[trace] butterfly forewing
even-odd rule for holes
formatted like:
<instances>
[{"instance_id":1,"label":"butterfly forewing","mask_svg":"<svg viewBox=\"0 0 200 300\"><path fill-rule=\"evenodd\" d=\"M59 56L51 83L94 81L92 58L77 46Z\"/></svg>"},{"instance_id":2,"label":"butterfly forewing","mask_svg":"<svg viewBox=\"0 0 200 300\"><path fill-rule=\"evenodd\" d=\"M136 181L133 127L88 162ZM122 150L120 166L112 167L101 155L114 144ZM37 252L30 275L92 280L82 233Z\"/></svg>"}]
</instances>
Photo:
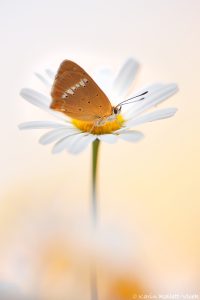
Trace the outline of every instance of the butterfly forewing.
<instances>
[{"instance_id":1,"label":"butterfly forewing","mask_svg":"<svg viewBox=\"0 0 200 300\"><path fill-rule=\"evenodd\" d=\"M90 76L79 66L73 62L68 60L66 60L61 63L56 76L54 82L51 93L52 99L51 108L61 112L75 119L88 121L92 121L112 115L112 107L110 101L104 93L98 86Z\"/></svg>"}]
</instances>

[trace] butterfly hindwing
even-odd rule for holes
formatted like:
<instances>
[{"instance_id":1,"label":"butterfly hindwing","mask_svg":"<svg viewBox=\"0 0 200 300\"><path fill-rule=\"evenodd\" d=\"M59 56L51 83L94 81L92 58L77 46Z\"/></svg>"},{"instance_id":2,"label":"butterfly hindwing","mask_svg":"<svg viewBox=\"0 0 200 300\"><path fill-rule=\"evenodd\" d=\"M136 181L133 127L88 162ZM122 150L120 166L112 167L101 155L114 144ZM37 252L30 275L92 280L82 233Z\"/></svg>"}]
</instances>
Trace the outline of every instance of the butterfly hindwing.
<instances>
[{"instance_id":1,"label":"butterfly hindwing","mask_svg":"<svg viewBox=\"0 0 200 300\"><path fill-rule=\"evenodd\" d=\"M112 107L110 101L104 93L98 86L90 76L79 66L73 62L66 59L60 66L56 76L54 82L51 93L52 99L51 108L60 111L73 118L81 120L91 121L111 115L112 111Z\"/></svg>"}]
</instances>

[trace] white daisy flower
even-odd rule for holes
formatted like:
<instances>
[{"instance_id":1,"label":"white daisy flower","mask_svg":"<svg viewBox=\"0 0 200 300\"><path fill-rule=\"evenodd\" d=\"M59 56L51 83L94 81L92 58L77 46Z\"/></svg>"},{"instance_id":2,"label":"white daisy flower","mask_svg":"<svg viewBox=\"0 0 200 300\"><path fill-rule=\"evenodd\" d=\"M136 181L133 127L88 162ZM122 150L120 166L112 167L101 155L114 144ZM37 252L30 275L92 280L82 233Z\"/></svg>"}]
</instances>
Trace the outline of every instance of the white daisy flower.
<instances>
[{"instance_id":1,"label":"white daisy flower","mask_svg":"<svg viewBox=\"0 0 200 300\"><path fill-rule=\"evenodd\" d=\"M25 100L49 113L58 119L55 121L36 121L26 122L19 125L19 129L51 129L41 137L39 141L42 145L54 144L52 151L54 153L59 153L65 150L73 154L81 153L89 144L96 140L103 141L109 143L115 143L119 139L125 140L133 143L141 140L144 136L142 132L132 129L144 123L155 121L171 117L176 113L177 109L172 107L156 110L147 114L143 114L148 110L154 108L159 104L177 92L178 89L176 83L166 84L156 83L145 87L131 95L132 97L142 93L148 91L143 101L135 102L126 106L127 110L123 105L121 113L117 116L116 120L106 122L106 124L92 128L88 122L72 119L63 114L50 109L50 105L52 100L50 96L50 90L56 73L50 70L45 70L45 77L40 74L35 75L48 87L49 95L44 95L32 89L26 88L22 89L20 94ZM117 76L113 76L111 71L106 69L98 71L94 77L97 83L107 95L113 105L116 105L124 99L125 99L132 84L138 69L138 63L131 58L126 61L121 68Z\"/></svg>"}]
</instances>

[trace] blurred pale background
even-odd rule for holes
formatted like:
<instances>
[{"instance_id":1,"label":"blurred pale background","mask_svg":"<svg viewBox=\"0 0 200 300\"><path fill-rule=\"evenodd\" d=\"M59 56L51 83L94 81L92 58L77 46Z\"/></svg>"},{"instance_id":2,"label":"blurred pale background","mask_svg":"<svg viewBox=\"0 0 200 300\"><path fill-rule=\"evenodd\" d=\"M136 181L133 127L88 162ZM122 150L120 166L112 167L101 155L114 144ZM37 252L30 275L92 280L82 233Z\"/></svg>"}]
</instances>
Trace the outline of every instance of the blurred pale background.
<instances>
[{"instance_id":1,"label":"blurred pale background","mask_svg":"<svg viewBox=\"0 0 200 300\"><path fill-rule=\"evenodd\" d=\"M22 100L19 95L19 90L23 87L31 87L42 91L42 86L33 74L47 67L56 68L63 59L69 58L80 64L91 74L99 66L108 64L115 72L126 58L132 56L141 63L141 68L135 83L136 87L157 81L170 82L177 82L181 91L161 106L178 106L178 112L174 118L140 126L146 137L143 141L136 145L123 142L114 145L102 144L100 158L99 195L103 242L101 244L99 254L102 270L102 286L106 299L129 299L134 292L148 290L152 292L175 293L197 293L200 283L200 187L200 142L199 138L200 124L200 98L199 94L200 62L200 0L150 1L141 0L107 1L64 1L59 0L43 1L8 1L0 0L0 21L1 49L0 63L1 89L0 132L1 136L0 243L0 286L10 285L28 295L37 290L39 298L59 300L59 290L67 288L66 293L75 289L81 291L87 296L87 285L82 279L80 286L74 283L79 276L85 277L84 268L81 263L82 245L87 253L87 236L84 241L80 240L78 226L88 220L90 177L90 148L78 156L72 156L66 153L56 156L51 155L51 148L39 145L37 141L42 131L19 132L17 126L21 121L49 119L46 114ZM76 271L78 275L69 276L68 287L65 283L66 273L71 258L66 258L63 249L65 243L70 244L69 248L75 256L72 273ZM113 294L120 290L118 283L119 278L123 278L122 289L127 289L122 296ZM130 279L134 282L133 287L125 281ZM110 278L109 272L113 272L113 282ZM63 284L57 286L55 282L61 282L61 277ZM109 286L106 276L112 281ZM71 226L76 233L70 233ZM112 241L114 234L117 243ZM48 293L51 286L51 297ZM135 279L141 287L137 287ZM81 272L76 270L81 266ZM108 236L104 237L104 230Z\"/></svg>"}]
</instances>

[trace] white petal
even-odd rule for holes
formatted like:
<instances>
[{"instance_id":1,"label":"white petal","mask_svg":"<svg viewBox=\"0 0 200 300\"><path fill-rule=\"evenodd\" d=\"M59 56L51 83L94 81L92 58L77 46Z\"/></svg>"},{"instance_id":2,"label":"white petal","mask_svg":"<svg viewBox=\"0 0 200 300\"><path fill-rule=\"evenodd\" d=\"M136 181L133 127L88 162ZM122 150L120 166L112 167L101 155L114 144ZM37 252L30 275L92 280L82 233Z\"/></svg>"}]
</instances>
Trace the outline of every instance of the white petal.
<instances>
[{"instance_id":1,"label":"white petal","mask_svg":"<svg viewBox=\"0 0 200 300\"><path fill-rule=\"evenodd\" d=\"M131 128L126 125L127 122L125 121L122 127L119 129L113 132L113 133L118 135L120 133L130 129Z\"/></svg>"},{"instance_id":2,"label":"white petal","mask_svg":"<svg viewBox=\"0 0 200 300\"><path fill-rule=\"evenodd\" d=\"M112 143L111 144L116 142L117 140L117 135L111 134L100 134L102 135L98 135L98 139L100 139L100 140L108 143Z\"/></svg>"},{"instance_id":3,"label":"white petal","mask_svg":"<svg viewBox=\"0 0 200 300\"><path fill-rule=\"evenodd\" d=\"M56 74L53 70L49 69L44 70L46 71L46 73L51 80L51 81L54 80Z\"/></svg>"},{"instance_id":4,"label":"white petal","mask_svg":"<svg viewBox=\"0 0 200 300\"><path fill-rule=\"evenodd\" d=\"M144 86L140 89L135 91L133 95L131 96L135 96L142 93L146 91L148 91L148 95L150 95L161 88L165 86L165 84L159 82L155 82L157 83L149 84Z\"/></svg>"},{"instance_id":5,"label":"white petal","mask_svg":"<svg viewBox=\"0 0 200 300\"><path fill-rule=\"evenodd\" d=\"M40 93L34 90L27 88L25 88L20 91L20 95L26 100L32 104L41 108L48 111L51 100L51 99Z\"/></svg>"},{"instance_id":6,"label":"white petal","mask_svg":"<svg viewBox=\"0 0 200 300\"><path fill-rule=\"evenodd\" d=\"M159 104L165 100L167 99L178 91L178 88L176 84L172 83L164 86L158 89L145 97L145 99L138 102L136 102L132 105L132 109L130 109L129 119L135 117L139 115L145 111Z\"/></svg>"},{"instance_id":7,"label":"white petal","mask_svg":"<svg viewBox=\"0 0 200 300\"><path fill-rule=\"evenodd\" d=\"M71 123L70 118L62 113L57 111L52 110L54 109L50 109L48 110L47 110L49 114L50 114L58 119L63 121L68 124Z\"/></svg>"},{"instance_id":8,"label":"white petal","mask_svg":"<svg viewBox=\"0 0 200 300\"><path fill-rule=\"evenodd\" d=\"M70 143L67 146L67 151L73 154L77 154L81 152L91 143L97 138L95 135L91 134L86 134L81 136L79 136L68 142Z\"/></svg>"},{"instance_id":9,"label":"white petal","mask_svg":"<svg viewBox=\"0 0 200 300\"><path fill-rule=\"evenodd\" d=\"M138 62L137 62L131 58L124 63L117 76L113 84L113 92L115 97L119 98L124 96L127 94L130 87L135 77L138 70L139 65Z\"/></svg>"},{"instance_id":10,"label":"white petal","mask_svg":"<svg viewBox=\"0 0 200 300\"><path fill-rule=\"evenodd\" d=\"M39 143L46 145L56 141L73 134L78 132L77 129L70 127L72 128L66 127L65 128L61 127L63 128L58 128L50 131L41 136L40 140L39 138Z\"/></svg>"},{"instance_id":11,"label":"white petal","mask_svg":"<svg viewBox=\"0 0 200 300\"><path fill-rule=\"evenodd\" d=\"M41 80L43 84L49 88L53 85L51 84L53 83L49 82L49 80L47 80L44 76L39 73L35 73L36 77L37 77Z\"/></svg>"},{"instance_id":12,"label":"white petal","mask_svg":"<svg viewBox=\"0 0 200 300\"><path fill-rule=\"evenodd\" d=\"M110 99L112 96L112 92L111 87L112 89L113 80L114 76L112 71L108 68L101 68L97 70L94 73L93 77L95 81L99 86L106 94Z\"/></svg>"},{"instance_id":13,"label":"white petal","mask_svg":"<svg viewBox=\"0 0 200 300\"><path fill-rule=\"evenodd\" d=\"M53 110L48 107L50 107L51 99L40 93L34 90L27 88L25 88L20 91L20 95L27 101L32 104L40 108L57 118L66 122L70 119L65 115L59 112Z\"/></svg>"},{"instance_id":14,"label":"white petal","mask_svg":"<svg viewBox=\"0 0 200 300\"><path fill-rule=\"evenodd\" d=\"M119 134L119 138L120 138L126 141L133 142L137 142L144 138L144 137L143 133L138 131L132 130L126 130L128 131L124 131L124 132Z\"/></svg>"},{"instance_id":15,"label":"white petal","mask_svg":"<svg viewBox=\"0 0 200 300\"><path fill-rule=\"evenodd\" d=\"M132 94L131 94L129 98L136 96L143 93L143 92L148 91L148 97L165 86L164 84L160 83L153 83L155 84L146 85L141 88L142 89L138 89ZM136 105L140 105L140 103L134 102L131 104L123 106L123 115L125 119L127 119L132 115L132 111L138 106ZM147 94L146 97L147 99Z\"/></svg>"},{"instance_id":16,"label":"white petal","mask_svg":"<svg viewBox=\"0 0 200 300\"><path fill-rule=\"evenodd\" d=\"M28 121L30 122L25 122L18 125L19 129L42 129L55 128L59 128L64 126L64 124L59 123L51 121Z\"/></svg>"},{"instance_id":17,"label":"white petal","mask_svg":"<svg viewBox=\"0 0 200 300\"><path fill-rule=\"evenodd\" d=\"M128 121L127 120L126 125L129 127L136 126L143 123L157 121L155 120L159 120L171 117L176 113L177 109L175 108L168 108L164 109L158 110L148 114L142 116Z\"/></svg>"},{"instance_id":18,"label":"white petal","mask_svg":"<svg viewBox=\"0 0 200 300\"><path fill-rule=\"evenodd\" d=\"M59 153L66 149L67 149L68 143L70 146L70 142L71 143L73 139L80 138L82 138L80 137L86 133L80 133L82 132L78 131L78 129L76 133L73 133L69 135L68 136L61 139L55 144L52 150L52 153L55 154Z\"/></svg>"}]
</instances>

